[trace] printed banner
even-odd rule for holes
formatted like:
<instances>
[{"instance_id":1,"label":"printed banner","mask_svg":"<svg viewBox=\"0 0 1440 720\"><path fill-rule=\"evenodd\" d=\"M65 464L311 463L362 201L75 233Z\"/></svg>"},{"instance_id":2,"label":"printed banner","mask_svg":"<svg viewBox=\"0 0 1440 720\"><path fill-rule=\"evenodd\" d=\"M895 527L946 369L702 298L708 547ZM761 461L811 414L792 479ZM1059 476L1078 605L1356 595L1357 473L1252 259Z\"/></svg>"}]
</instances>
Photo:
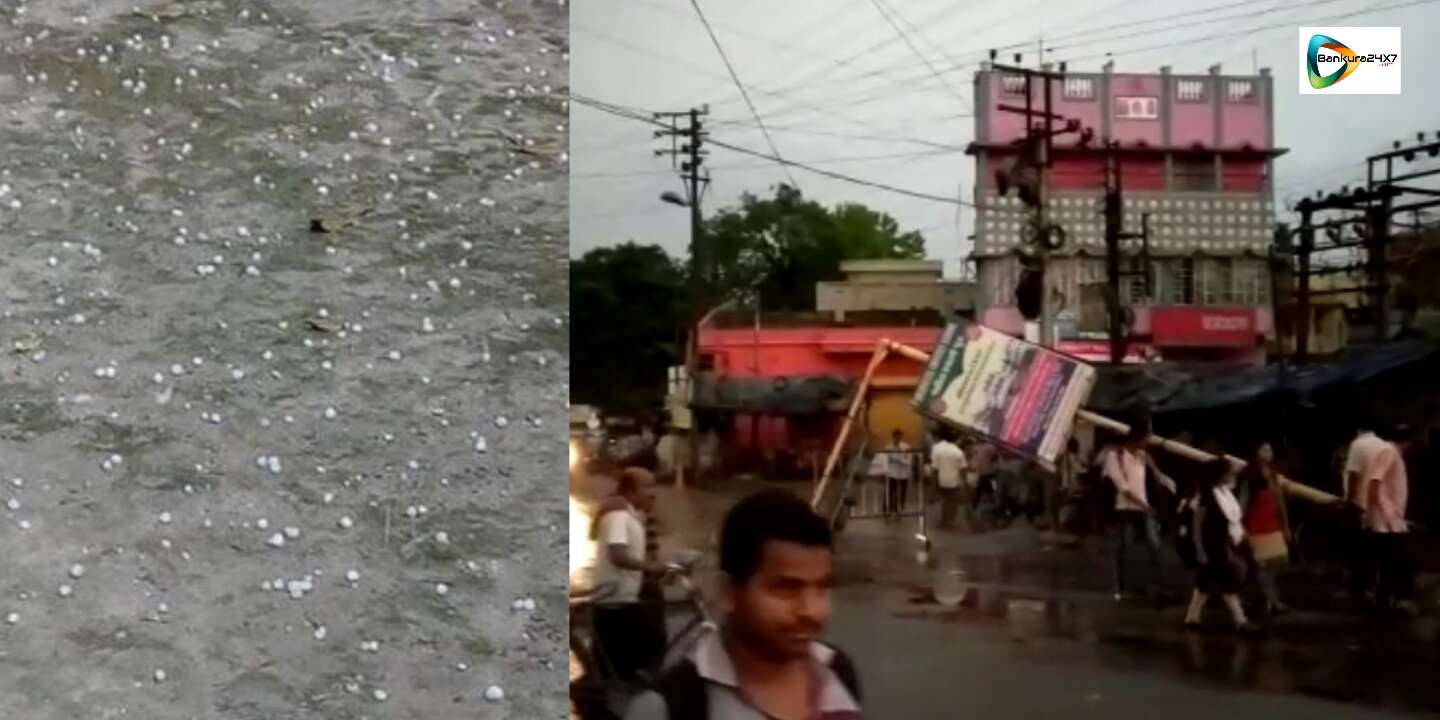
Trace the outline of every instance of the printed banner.
<instances>
[{"instance_id":1,"label":"printed banner","mask_svg":"<svg viewBox=\"0 0 1440 720\"><path fill-rule=\"evenodd\" d=\"M1071 433L1075 415L1086 400L1096 380L1095 369L1082 362L980 325L948 325L935 349L913 400L920 413L954 426L986 435L1003 447L1033 459L1052 471Z\"/></svg>"}]
</instances>

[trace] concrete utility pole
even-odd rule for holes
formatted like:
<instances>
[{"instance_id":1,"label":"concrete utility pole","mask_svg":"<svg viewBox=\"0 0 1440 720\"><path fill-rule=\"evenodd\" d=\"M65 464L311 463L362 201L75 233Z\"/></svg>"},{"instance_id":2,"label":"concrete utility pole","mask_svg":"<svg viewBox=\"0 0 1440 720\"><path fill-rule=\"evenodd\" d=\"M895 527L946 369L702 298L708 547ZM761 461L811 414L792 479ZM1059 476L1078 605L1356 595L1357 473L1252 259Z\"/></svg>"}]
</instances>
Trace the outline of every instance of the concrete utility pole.
<instances>
[{"instance_id":1,"label":"concrete utility pole","mask_svg":"<svg viewBox=\"0 0 1440 720\"><path fill-rule=\"evenodd\" d=\"M711 299L714 271L712 258L703 236L703 217L701 211L701 200L710 180L707 173L701 170L706 152L702 149L706 133L701 119L709 110L692 108L688 112L656 113L656 120L668 121L669 129L655 131L655 138L671 138L671 148L655 150L656 156L669 156L674 159L681 178L685 183L686 197L682 199L671 193L662 194L662 201L688 208L690 213L690 255L689 259L691 310L685 360L687 401L690 406L689 449L689 463L699 473L699 431L693 406L699 362L699 330ZM682 119L686 122L685 128L677 125Z\"/></svg>"}]
</instances>

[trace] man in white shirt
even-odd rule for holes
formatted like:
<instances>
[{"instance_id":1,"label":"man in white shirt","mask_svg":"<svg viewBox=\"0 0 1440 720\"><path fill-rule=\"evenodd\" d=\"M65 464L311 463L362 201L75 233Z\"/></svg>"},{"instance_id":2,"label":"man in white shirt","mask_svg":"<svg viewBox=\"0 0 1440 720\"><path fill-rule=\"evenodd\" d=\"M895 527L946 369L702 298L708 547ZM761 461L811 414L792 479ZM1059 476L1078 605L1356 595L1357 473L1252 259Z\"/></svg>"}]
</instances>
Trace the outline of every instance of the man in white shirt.
<instances>
[{"instance_id":1,"label":"man in white shirt","mask_svg":"<svg viewBox=\"0 0 1440 720\"><path fill-rule=\"evenodd\" d=\"M601 649L622 679L633 679L639 671L647 669L658 659L664 648L665 637L662 629L657 633L656 624L640 598L645 574L664 575L667 567L648 557L644 512L653 512L654 498L649 473L626 471L618 480L616 497L604 504L600 511L593 534L597 543L595 582L599 595L594 614L595 633Z\"/></svg>"},{"instance_id":2,"label":"man in white shirt","mask_svg":"<svg viewBox=\"0 0 1440 720\"><path fill-rule=\"evenodd\" d=\"M1153 577L1160 567L1159 546L1159 528L1155 517L1156 513L1147 496L1146 479L1147 469L1153 471L1159 483L1171 492L1175 493L1175 483L1155 466L1146 449L1149 435L1148 422L1136 422L1123 442L1107 448L1103 454L1101 465L1103 475L1116 489L1114 520L1119 535L1115 558L1115 596L1118 601L1128 594L1126 558L1131 546L1144 545Z\"/></svg>"},{"instance_id":3,"label":"man in white shirt","mask_svg":"<svg viewBox=\"0 0 1440 720\"><path fill-rule=\"evenodd\" d=\"M938 527L946 529L953 527L955 513L962 500L962 478L967 466L965 454L954 441L953 433L947 428L940 428L938 441L931 447L930 470L935 477L941 501L941 515Z\"/></svg>"},{"instance_id":4,"label":"man in white shirt","mask_svg":"<svg viewBox=\"0 0 1440 720\"><path fill-rule=\"evenodd\" d=\"M908 482L913 478L914 469L912 448L903 438L903 432L897 428L892 434L892 442L886 447L887 467L887 515L897 515L903 511L906 499Z\"/></svg>"},{"instance_id":5,"label":"man in white shirt","mask_svg":"<svg viewBox=\"0 0 1440 720\"><path fill-rule=\"evenodd\" d=\"M1351 525L1348 534L1351 597L1361 601L1372 588L1375 574L1375 558L1370 536L1362 522L1367 513L1370 495L1368 484L1367 472L1374 464L1376 457L1388 449L1389 444L1375 433L1376 422L1362 414L1357 421L1357 435L1349 445L1342 477L1342 495L1349 505Z\"/></svg>"}]
</instances>

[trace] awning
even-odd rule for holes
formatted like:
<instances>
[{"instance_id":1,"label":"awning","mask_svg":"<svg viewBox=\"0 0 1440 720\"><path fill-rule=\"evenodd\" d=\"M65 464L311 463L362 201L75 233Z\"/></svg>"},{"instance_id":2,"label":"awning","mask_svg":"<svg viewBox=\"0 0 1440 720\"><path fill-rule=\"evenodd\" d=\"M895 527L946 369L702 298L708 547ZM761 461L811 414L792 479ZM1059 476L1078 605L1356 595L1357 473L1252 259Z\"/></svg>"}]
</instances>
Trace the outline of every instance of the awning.
<instances>
[{"instance_id":1,"label":"awning","mask_svg":"<svg viewBox=\"0 0 1440 720\"><path fill-rule=\"evenodd\" d=\"M779 377L728 376L704 372L697 379L693 407L698 410L734 412L745 414L788 415L810 415L845 412L853 383L850 379L836 375L818 375Z\"/></svg>"}]
</instances>

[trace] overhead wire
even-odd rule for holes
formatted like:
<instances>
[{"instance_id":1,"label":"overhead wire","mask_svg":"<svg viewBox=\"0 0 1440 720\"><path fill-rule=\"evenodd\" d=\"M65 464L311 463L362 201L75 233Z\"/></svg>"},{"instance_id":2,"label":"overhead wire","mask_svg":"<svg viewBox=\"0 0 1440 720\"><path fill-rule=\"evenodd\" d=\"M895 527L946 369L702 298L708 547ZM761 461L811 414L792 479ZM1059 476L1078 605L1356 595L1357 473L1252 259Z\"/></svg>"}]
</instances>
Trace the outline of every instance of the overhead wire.
<instances>
[{"instance_id":1,"label":"overhead wire","mask_svg":"<svg viewBox=\"0 0 1440 720\"><path fill-rule=\"evenodd\" d=\"M916 57L930 70L932 75L946 85L951 84L939 72L931 61L919 49L909 35L900 25L892 14L893 10L889 9L882 0L869 0L876 9ZM962 93L951 85L962 105L967 102Z\"/></svg>"},{"instance_id":2,"label":"overhead wire","mask_svg":"<svg viewBox=\"0 0 1440 720\"><path fill-rule=\"evenodd\" d=\"M974 207L973 203L956 198L940 196L829 171L806 164L714 139L709 139L707 144L727 149L733 152L760 158L790 167L804 170L810 173L852 184L874 188L901 195L953 205ZM668 127L650 117L632 109L572 93L569 97L574 101L607 112L648 124L664 127Z\"/></svg>"},{"instance_id":3,"label":"overhead wire","mask_svg":"<svg viewBox=\"0 0 1440 720\"><path fill-rule=\"evenodd\" d=\"M957 151L930 150L843 157L836 157L809 159L797 162L812 165L840 164L857 162L938 157L952 155ZM668 170L644 170L592 173L571 173L569 177L586 179L669 175L674 171ZM774 164L769 162L761 164L724 164L712 166L712 170L735 171L774 168Z\"/></svg>"},{"instance_id":4,"label":"overhead wire","mask_svg":"<svg viewBox=\"0 0 1440 720\"><path fill-rule=\"evenodd\" d=\"M691 4L731 77L742 95L754 118L772 153L778 157L780 153L759 112L751 99L747 90L725 52L723 47L700 6L699 0L691 0ZM792 187L800 187L787 167L785 173ZM699 173L699 168L691 168L691 173Z\"/></svg>"}]
</instances>

